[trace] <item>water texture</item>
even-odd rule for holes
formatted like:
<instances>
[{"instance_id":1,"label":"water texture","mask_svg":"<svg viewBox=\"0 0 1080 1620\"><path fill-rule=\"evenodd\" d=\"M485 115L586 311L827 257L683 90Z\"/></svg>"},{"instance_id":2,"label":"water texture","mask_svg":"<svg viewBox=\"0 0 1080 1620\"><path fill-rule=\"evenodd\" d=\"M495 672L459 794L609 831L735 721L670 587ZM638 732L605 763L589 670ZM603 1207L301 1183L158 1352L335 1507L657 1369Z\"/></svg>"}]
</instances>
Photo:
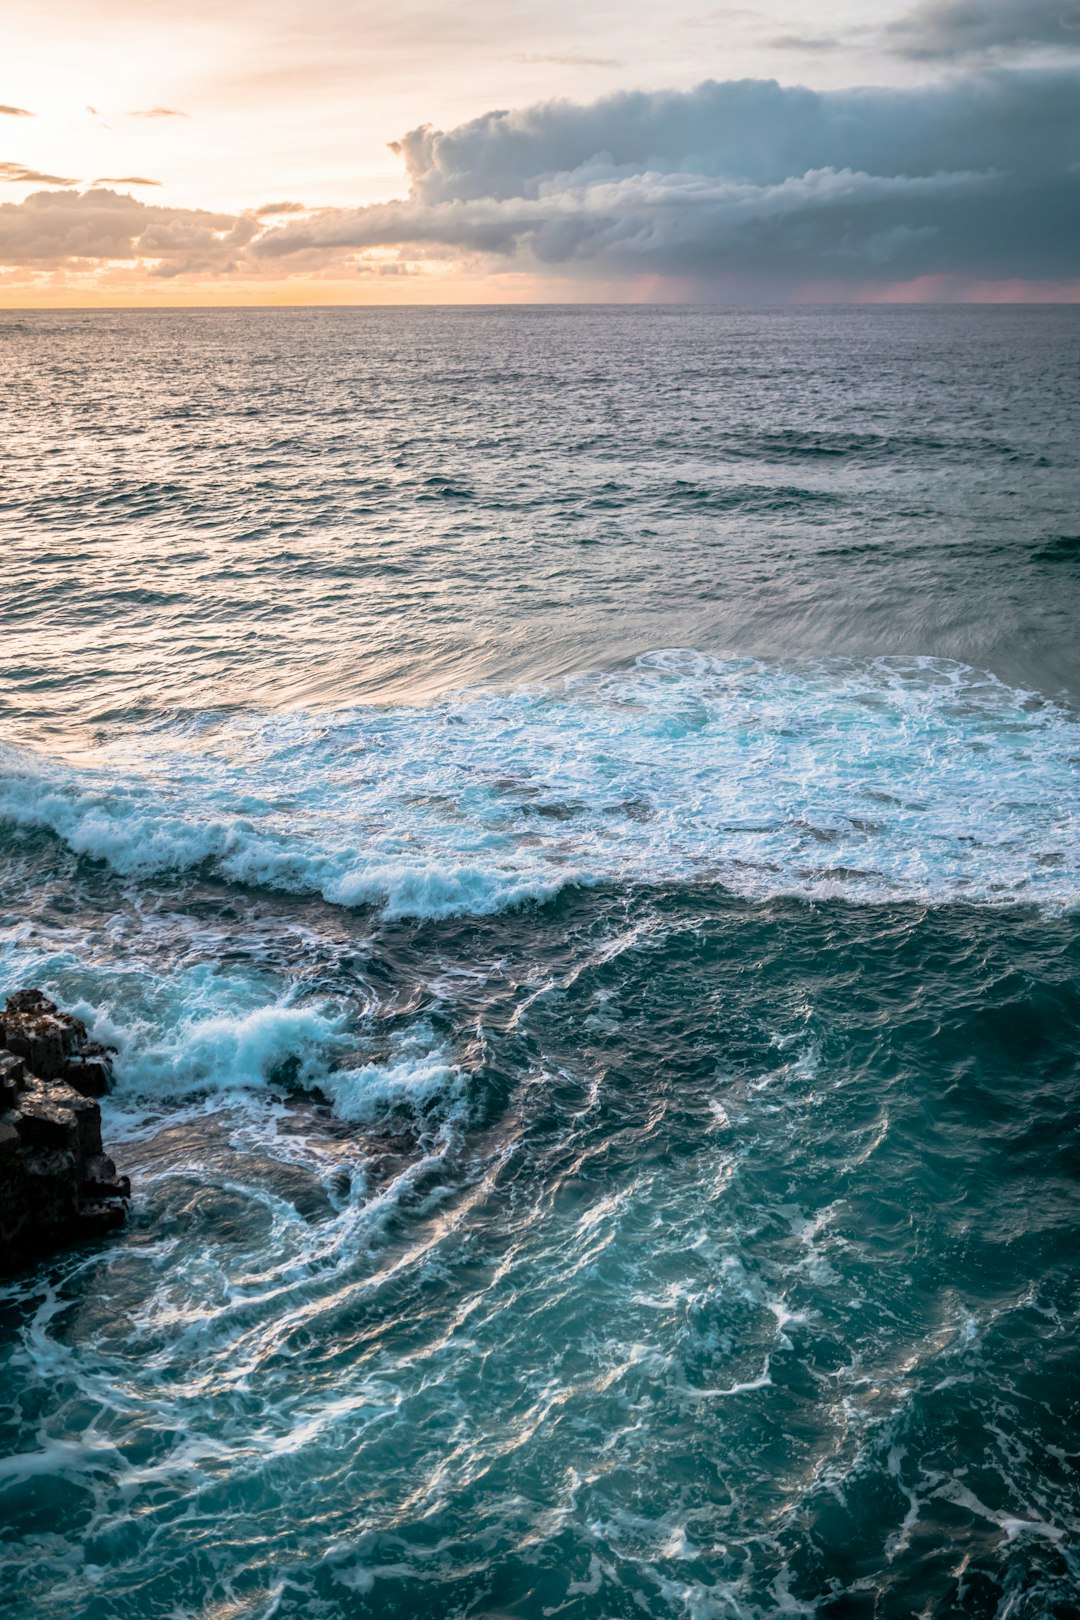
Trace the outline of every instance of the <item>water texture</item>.
<instances>
[{"instance_id":1,"label":"water texture","mask_svg":"<svg viewBox=\"0 0 1080 1620\"><path fill-rule=\"evenodd\" d=\"M0 1611L22 1620L567 1617L1067 1620L1080 1606L1080 1291L1076 1266L1080 1009L1080 729L1075 629L1080 601L1080 312L1065 310L694 311L688 309L0 315L6 457L0 488L0 985L40 983L120 1049L105 1132L137 1189L128 1230L0 1286Z\"/></svg>"}]
</instances>

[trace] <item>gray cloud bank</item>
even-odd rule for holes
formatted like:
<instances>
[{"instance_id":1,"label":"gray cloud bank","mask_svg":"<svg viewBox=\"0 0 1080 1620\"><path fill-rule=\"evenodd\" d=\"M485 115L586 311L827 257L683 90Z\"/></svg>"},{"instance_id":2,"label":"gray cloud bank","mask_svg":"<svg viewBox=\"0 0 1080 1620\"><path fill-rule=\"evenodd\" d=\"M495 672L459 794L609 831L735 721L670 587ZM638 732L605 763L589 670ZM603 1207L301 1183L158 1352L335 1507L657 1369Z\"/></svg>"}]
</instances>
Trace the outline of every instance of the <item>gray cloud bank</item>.
<instances>
[{"instance_id":1,"label":"gray cloud bank","mask_svg":"<svg viewBox=\"0 0 1080 1620\"><path fill-rule=\"evenodd\" d=\"M819 279L857 283L934 275L1054 280L1080 276L1080 67L974 72L931 87L820 92L764 81L708 82L689 92L620 93L586 104L556 102L487 115L446 132L422 126L395 143L408 171L409 195L401 201L280 219L293 204L278 203L238 216L143 203L109 190L42 192L0 208L0 264L54 267L103 259L140 262L150 275L355 274L358 257L372 250L398 250L403 260L437 257L607 279L647 272L709 288L736 277L781 289Z\"/></svg>"},{"instance_id":2,"label":"gray cloud bank","mask_svg":"<svg viewBox=\"0 0 1080 1620\"><path fill-rule=\"evenodd\" d=\"M697 278L733 274L791 277L950 273L1056 278L1080 272L1080 70L984 72L934 87L818 92L765 81L707 82L691 92L619 93L583 106L558 101L513 112L494 112L448 132L419 127L397 144L410 176L410 195L404 202L326 212L268 234L252 247L257 256L286 260L293 254L410 243L531 259L543 265L590 264L610 272L647 269Z\"/></svg>"}]
</instances>

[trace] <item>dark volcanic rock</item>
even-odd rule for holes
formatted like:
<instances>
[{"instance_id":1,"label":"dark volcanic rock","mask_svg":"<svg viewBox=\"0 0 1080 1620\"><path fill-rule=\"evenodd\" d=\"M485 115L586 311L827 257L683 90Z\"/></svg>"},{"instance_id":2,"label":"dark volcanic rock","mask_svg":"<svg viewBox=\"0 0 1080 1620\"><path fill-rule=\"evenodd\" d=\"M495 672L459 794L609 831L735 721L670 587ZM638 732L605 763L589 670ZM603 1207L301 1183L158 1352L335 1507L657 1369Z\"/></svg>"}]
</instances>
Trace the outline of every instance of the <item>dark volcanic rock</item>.
<instances>
[{"instance_id":1,"label":"dark volcanic rock","mask_svg":"<svg viewBox=\"0 0 1080 1620\"><path fill-rule=\"evenodd\" d=\"M87 1045L87 1031L81 1021L68 1014L60 1013L56 1005L39 990L25 990L9 995L0 1028L0 1042L8 1051L24 1059L28 1068L43 1079L52 1079L62 1075L69 1058L76 1057Z\"/></svg>"},{"instance_id":2,"label":"dark volcanic rock","mask_svg":"<svg viewBox=\"0 0 1080 1620\"><path fill-rule=\"evenodd\" d=\"M17 1100L23 1081L25 1070L22 1060L7 1051L0 1051L0 1113L17 1106Z\"/></svg>"},{"instance_id":3,"label":"dark volcanic rock","mask_svg":"<svg viewBox=\"0 0 1080 1620\"><path fill-rule=\"evenodd\" d=\"M44 1251L113 1229L123 1223L131 1187L102 1149L100 1107L95 1099L109 1088L111 1069L108 1051L87 1039L85 1026L39 991L30 988L9 996L0 1023L0 1270L11 1270Z\"/></svg>"},{"instance_id":4,"label":"dark volcanic rock","mask_svg":"<svg viewBox=\"0 0 1080 1620\"><path fill-rule=\"evenodd\" d=\"M76 1055L67 1057L63 1070L63 1077L69 1084L86 1097L99 1097L105 1095L110 1086L110 1071L106 1061L99 1057Z\"/></svg>"},{"instance_id":5,"label":"dark volcanic rock","mask_svg":"<svg viewBox=\"0 0 1080 1620\"><path fill-rule=\"evenodd\" d=\"M7 999L7 1015L20 1015L39 1012L56 1013L57 1009L56 1004L40 990L35 988L27 988L10 994Z\"/></svg>"}]
</instances>

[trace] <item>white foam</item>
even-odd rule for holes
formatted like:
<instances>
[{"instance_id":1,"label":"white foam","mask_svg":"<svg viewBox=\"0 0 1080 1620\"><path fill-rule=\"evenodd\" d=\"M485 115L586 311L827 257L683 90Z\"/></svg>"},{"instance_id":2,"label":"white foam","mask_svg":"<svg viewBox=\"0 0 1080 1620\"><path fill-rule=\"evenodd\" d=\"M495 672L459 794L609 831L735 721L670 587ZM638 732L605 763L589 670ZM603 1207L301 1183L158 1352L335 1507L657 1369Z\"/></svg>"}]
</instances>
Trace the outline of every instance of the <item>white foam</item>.
<instances>
[{"instance_id":1,"label":"white foam","mask_svg":"<svg viewBox=\"0 0 1080 1620\"><path fill-rule=\"evenodd\" d=\"M271 1083L285 1088L323 1086L329 1069L357 1044L355 1007L346 1008L331 998L297 1000L302 986L289 988L246 961L226 970L202 961L157 972L134 954L117 970L100 963L84 967L77 957L6 951L5 968L9 982L44 982L66 1007L86 1022L91 1036L115 1050L116 1096L129 1113L138 1097L153 1106L155 1099L197 1098L230 1091L261 1090Z\"/></svg>"},{"instance_id":2,"label":"white foam","mask_svg":"<svg viewBox=\"0 0 1080 1620\"><path fill-rule=\"evenodd\" d=\"M117 1059L117 1079L125 1089L141 1093L154 1090L174 1098L186 1093L262 1086L291 1062L298 1080L314 1081L324 1074L323 1058L337 1042L338 1022L313 1006L264 1005L245 1012L200 1016L195 1012L179 1019L158 1041L144 1042L133 1034L126 1039L127 1048Z\"/></svg>"},{"instance_id":3,"label":"white foam","mask_svg":"<svg viewBox=\"0 0 1080 1620\"><path fill-rule=\"evenodd\" d=\"M423 1027L417 1027L396 1043L392 1052L384 1061L351 1068L339 1068L325 1078L324 1087L333 1100L335 1111L345 1119L361 1124L402 1111L414 1117L425 1113L437 1099L443 1118L465 1111L465 1077Z\"/></svg>"},{"instance_id":4,"label":"white foam","mask_svg":"<svg viewBox=\"0 0 1080 1620\"><path fill-rule=\"evenodd\" d=\"M776 895L1074 905L1080 901L1080 726L1070 712L962 666L929 660L884 660L789 667L670 651L643 656L631 669L509 692L471 691L429 708L360 709L329 714L235 715L118 737L105 749L100 771L75 770L9 749L0 759L0 817L11 825L49 829L75 850L132 877L208 868L233 881L321 895L335 905L379 904L394 918L481 914L552 895L570 883L717 881L753 899Z\"/></svg>"}]
</instances>

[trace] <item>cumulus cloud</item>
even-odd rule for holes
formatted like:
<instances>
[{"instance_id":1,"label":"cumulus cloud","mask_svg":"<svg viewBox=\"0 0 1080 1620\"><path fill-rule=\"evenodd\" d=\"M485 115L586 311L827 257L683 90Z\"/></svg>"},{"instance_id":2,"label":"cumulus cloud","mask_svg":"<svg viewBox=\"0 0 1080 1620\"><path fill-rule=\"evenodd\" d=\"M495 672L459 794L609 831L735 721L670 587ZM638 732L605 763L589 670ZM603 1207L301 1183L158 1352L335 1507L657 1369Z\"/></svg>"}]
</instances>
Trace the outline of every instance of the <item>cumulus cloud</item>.
<instances>
[{"instance_id":1,"label":"cumulus cloud","mask_svg":"<svg viewBox=\"0 0 1080 1620\"><path fill-rule=\"evenodd\" d=\"M31 194L22 204L0 204L0 265L43 267L81 265L116 261L143 264L152 275L202 272L229 273L239 251L246 247L258 228L251 218L147 204L111 189L95 187L84 192L42 191Z\"/></svg>"},{"instance_id":2,"label":"cumulus cloud","mask_svg":"<svg viewBox=\"0 0 1080 1620\"><path fill-rule=\"evenodd\" d=\"M944 277L1062 279L1080 276L1080 68L979 71L930 87L819 92L765 81L708 82L689 92L625 92L582 104L560 101L486 115L446 131L423 125L393 144L406 166L408 196L366 207L307 210L299 203L277 202L237 215L147 203L100 185L83 193L44 191L0 208L0 266L126 263L154 277L242 275L251 278L405 273L408 265L501 267L610 283L621 277L668 277L707 296L710 287L787 288L817 281L858 285Z\"/></svg>"},{"instance_id":3,"label":"cumulus cloud","mask_svg":"<svg viewBox=\"0 0 1080 1620\"><path fill-rule=\"evenodd\" d=\"M606 273L642 269L705 278L730 274L802 277L852 273L857 261L911 275L953 272L1011 275L1075 275L1080 267L1080 185L1067 160L1080 146L1080 74L1064 71L983 73L934 87L817 92L767 81L709 82L690 92L624 92L587 104L552 102L513 112L493 112L447 132L421 126L393 145L405 162L411 192L405 201L323 213L269 232L253 244L253 255L266 258L409 243L556 264L595 265Z\"/></svg>"},{"instance_id":4,"label":"cumulus cloud","mask_svg":"<svg viewBox=\"0 0 1080 1620\"><path fill-rule=\"evenodd\" d=\"M390 244L433 245L507 257L525 249L541 265L596 262L629 271L651 263L670 273L702 272L714 268L745 270L754 257L778 258L776 243L794 225L799 259L813 255L813 232L829 231L831 217L864 213L874 227L855 237L847 227L833 243L817 241L817 257L827 248L840 260L861 256L877 263L894 246L935 233L938 227L898 225L887 218L888 205L949 197L986 183L986 175L945 172L927 176L878 176L854 170L825 168L765 185L703 175L650 171L628 176L592 176L581 184L568 179L542 185L537 196L379 205L352 212L327 211L307 224L269 234L253 245L256 256L279 257L299 250L368 249Z\"/></svg>"},{"instance_id":5,"label":"cumulus cloud","mask_svg":"<svg viewBox=\"0 0 1080 1620\"><path fill-rule=\"evenodd\" d=\"M1075 0L925 0L885 28L886 43L898 54L914 60L955 60L1012 55L1019 51L1044 48L1056 54L1080 52L1080 4Z\"/></svg>"}]
</instances>

